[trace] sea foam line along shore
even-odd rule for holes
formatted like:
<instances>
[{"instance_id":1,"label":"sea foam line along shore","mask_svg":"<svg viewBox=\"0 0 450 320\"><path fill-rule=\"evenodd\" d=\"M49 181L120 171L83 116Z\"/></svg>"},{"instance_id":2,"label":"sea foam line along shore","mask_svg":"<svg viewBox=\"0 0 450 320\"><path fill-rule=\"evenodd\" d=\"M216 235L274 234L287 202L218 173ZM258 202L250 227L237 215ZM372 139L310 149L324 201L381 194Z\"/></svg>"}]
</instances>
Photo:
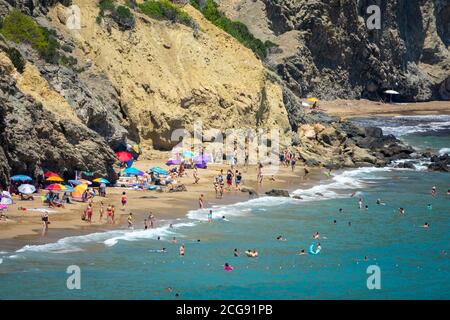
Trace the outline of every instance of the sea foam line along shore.
<instances>
[{"instance_id":1,"label":"sea foam line along shore","mask_svg":"<svg viewBox=\"0 0 450 320\"><path fill-rule=\"evenodd\" d=\"M85 235L65 237L55 242L39 245L27 245L15 251L13 256L9 256L9 258L18 258L20 254L30 252L42 252L67 253L83 251L83 245L95 243L104 244L105 248L115 246L121 241L136 241L148 239L156 240L158 236L163 241L169 241L173 236L178 235L177 229L189 227L195 227L199 222L207 221L207 214L209 210L213 210L213 219L219 219L223 216L228 217L234 217L245 216L249 210L258 208L262 210L267 208L279 206L284 203L300 204L306 202L321 201L342 198L348 198L351 192L369 187L373 182L369 182L384 179L376 174L396 170L406 170L389 167L378 168L372 167L363 167L365 168L349 169L338 173L332 174L332 179L310 188L306 189L297 189L292 192L292 195L300 195L303 199L301 200L293 198L278 198L266 196L226 205L215 205L210 208L191 210L187 212L186 217L175 221L166 222L160 227L154 229L144 230L140 230L118 229L109 231L92 233ZM1 255L6 258L9 253L4 251ZM173 228L169 227L171 223Z\"/></svg>"}]
</instances>

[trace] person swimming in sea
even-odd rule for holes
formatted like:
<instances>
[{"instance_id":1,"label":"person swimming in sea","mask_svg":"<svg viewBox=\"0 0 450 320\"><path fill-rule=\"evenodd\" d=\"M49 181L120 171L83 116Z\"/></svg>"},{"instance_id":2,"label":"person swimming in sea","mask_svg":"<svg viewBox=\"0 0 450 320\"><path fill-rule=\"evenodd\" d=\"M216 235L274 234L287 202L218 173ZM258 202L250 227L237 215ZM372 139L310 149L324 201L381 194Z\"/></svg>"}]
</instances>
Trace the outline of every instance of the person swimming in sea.
<instances>
[{"instance_id":1,"label":"person swimming in sea","mask_svg":"<svg viewBox=\"0 0 450 320\"><path fill-rule=\"evenodd\" d=\"M313 239L318 240L316 239L320 239L320 233L319 232L315 232L317 233L313 234Z\"/></svg>"},{"instance_id":2,"label":"person swimming in sea","mask_svg":"<svg viewBox=\"0 0 450 320\"><path fill-rule=\"evenodd\" d=\"M335 226L337 224L337 220L334 220L333 223Z\"/></svg>"},{"instance_id":3,"label":"person swimming in sea","mask_svg":"<svg viewBox=\"0 0 450 320\"><path fill-rule=\"evenodd\" d=\"M227 271L233 271L234 268L233 267L228 264L230 263L225 263L224 266L224 270Z\"/></svg>"},{"instance_id":4,"label":"person swimming in sea","mask_svg":"<svg viewBox=\"0 0 450 320\"><path fill-rule=\"evenodd\" d=\"M250 249L248 250L244 253L248 256L246 257L252 257L250 258L257 257L258 257L259 253L255 249L251 250Z\"/></svg>"},{"instance_id":5,"label":"person swimming in sea","mask_svg":"<svg viewBox=\"0 0 450 320\"><path fill-rule=\"evenodd\" d=\"M239 257L240 255L240 253L237 248L235 248L233 253L234 255L234 257Z\"/></svg>"},{"instance_id":6,"label":"person swimming in sea","mask_svg":"<svg viewBox=\"0 0 450 320\"><path fill-rule=\"evenodd\" d=\"M428 204L427 206L428 210L432 210L432 204Z\"/></svg>"},{"instance_id":7,"label":"person swimming in sea","mask_svg":"<svg viewBox=\"0 0 450 320\"><path fill-rule=\"evenodd\" d=\"M377 199L376 204L379 205L386 205L386 203L382 202L381 199Z\"/></svg>"},{"instance_id":8,"label":"person swimming in sea","mask_svg":"<svg viewBox=\"0 0 450 320\"><path fill-rule=\"evenodd\" d=\"M339 208L339 213L342 213L343 211L343 209L341 208Z\"/></svg>"},{"instance_id":9,"label":"person swimming in sea","mask_svg":"<svg viewBox=\"0 0 450 320\"><path fill-rule=\"evenodd\" d=\"M400 207L398 211L400 215L404 215L405 213L405 209L402 207Z\"/></svg>"},{"instance_id":10,"label":"person swimming in sea","mask_svg":"<svg viewBox=\"0 0 450 320\"><path fill-rule=\"evenodd\" d=\"M151 250L149 250L149 252L156 253L166 253L167 251L165 247L161 249Z\"/></svg>"},{"instance_id":11,"label":"person swimming in sea","mask_svg":"<svg viewBox=\"0 0 450 320\"><path fill-rule=\"evenodd\" d=\"M425 222L424 225L420 226L423 228L429 228L430 226L428 222Z\"/></svg>"},{"instance_id":12,"label":"person swimming in sea","mask_svg":"<svg viewBox=\"0 0 450 320\"><path fill-rule=\"evenodd\" d=\"M301 249L301 251L297 254L300 255L307 255L307 252L306 254L305 249Z\"/></svg>"},{"instance_id":13,"label":"person swimming in sea","mask_svg":"<svg viewBox=\"0 0 450 320\"><path fill-rule=\"evenodd\" d=\"M286 241L286 239L282 236L280 235L276 237L276 240L281 241Z\"/></svg>"}]
</instances>

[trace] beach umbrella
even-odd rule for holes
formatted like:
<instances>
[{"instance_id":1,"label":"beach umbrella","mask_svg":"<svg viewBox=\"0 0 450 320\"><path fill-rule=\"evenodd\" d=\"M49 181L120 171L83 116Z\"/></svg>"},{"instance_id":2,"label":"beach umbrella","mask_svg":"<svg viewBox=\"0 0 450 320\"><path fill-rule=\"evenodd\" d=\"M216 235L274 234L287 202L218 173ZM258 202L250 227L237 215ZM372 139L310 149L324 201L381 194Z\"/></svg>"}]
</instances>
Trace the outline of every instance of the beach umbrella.
<instances>
[{"instance_id":1,"label":"beach umbrella","mask_svg":"<svg viewBox=\"0 0 450 320\"><path fill-rule=\"evenodd\" d=\"M384 91L385 94L389 94L390 96L390 101L392 104L392 96L395 95L399 95L400 93L394 90L388 90Z\"/></svg>"},{"instance_id":2,"label":"beach umbrella","mask_svg":"<svg viewBox=\"0 0 450 320\"><path fill-rule=\"evenodd\" d=\"M315 102L319 101L319 99L315 97L311 97L307 99L308 101Z\"/></svg>"},{"instance_id":3,"label":"beach umbrella","mask_svg":"<svg viewBox=\"0 0 450 320\"><path fill-rule=\"evenodd\" d=\"M99 178L92 180L95 182L108 184L110 183L107 179L103 178Z\"/></svg>"},{"instance_id":4,"label":"beach umbrella","mask_svg":"<svg viewBox=\"0 0 450 320\"><path fill-rule=\"evenodd\" d=\"M186 151L182 153L182 156L185 157L192 158L194 157L194 153L190 151Z\"/></svg>"},{"instance_id":5,"label":"beach umbrella","mask_svg":"<svg viewBox=\"0 0 450 320\"><path fill-rule=\"evenodd\" d=\"M64 185L60 184L52 184L48 186L47 185L46 190L55 191L66 191L67 189Z\"/></svg>"},{"instance_id":6,"label":"beach umbrella","mask_svg":"<svg viewBox=\"0 0 450 320\"><path fill-rule=\"evenodd\" d=\"M80 193L78 194L82 194L87 190L88 186L85 184L80 184L75 187L73 192Z\"/></svg>"},{"instance_id":7,"label":"beach umbrella","mask_svg":"<svg viewBox=\"0 0 450 320\"><path fill-rule=\"evenodd\" d=\"M64 179L58 176L51 176L47 178L46 181L57 182L63 182L64 180Z\"/></svg>"},{"instance_id":8,"label":"beach umbrella","mask_svg":"<svg viewBox=\"0 0 450 320\"><path fill-rule=\"evenodd\" d=\"M162 175L167 175L168 173L168 171L158 166L155 166L150 169L150 170L155 173Z\"/></svg>"},{"instance_id":9,"label":"beach umbrella","mask_svg":"<svg viewBox=\"0 0 450 320\"><path fill-rule=\"evenodd\" d=\"M23 194L31 194L35 192L36 190L35 186L28 184L23 184L18 187L18 191Z\"/></svg>"},{"instance_id":10,"label":"beach umbrella","mask_svg":"<svg viewBox=\"0 0 450 320\"><path fill-rule=\"evenodd\" d=\"M24 175L14 175L16 176L12 176L11 179L13 181L31 181L32 179L31 177Z\"/></svg>"},{"instance_id":11,"label":"beach umbrella","mask_svg":"<svg viewBox=\"0 0 450 320\"><path fill-rule=\"evenodd\" d=\"M79 181L83 184L87 185L91 185L93 183L91 181L83 179L79 179L78 181Z\"/></svg>"},{"instance_id":12,"label":"beach umbrella","mask_svg":"<svg viewBox=\"0 0 450 320\"><path fill-rule=\"evenodd\" d=\"M117 158L122 162L127 162L133 159L133 157L131 153L130 152L122 151L116 153Z\"/></svg>"},{"instance_id":13,"label":"beach umbrella","mask_svg":"<svg viewBox=\"0 0 450 320\"><path fill-rule=\"evenodd\" d=\"M74 188L72 186L68 185L64 185L65 189L66 188L65 192L70 192L68 193L74 192Z\"/></svg>"},{"instance_id":14,"label":"beach umbrella","mask_svg":"<svg viewBox=\"0 0 450 320\"><path fill-rule=\"evenodd\" d=\"M44 173L44 177L46 178L53 177L59 177L59 175L57 173L49 171L48 171Z\"/></svg>"},{"instance_id":15,"label":"beach umbrella","mask_svg":"<svg viewBox=\"0 0 450 320\"><path fill-rule=\"evenodd\" d=\"M82 184L82 182L78 180L68 180L69 183L73 185L77 185Z\"/></svg>"},{"instance_id":16,"label":"beach umbrella","mask_svg":"<svg viewBox=\"0 0 450 320\"><path fill-rule=\"evenodd\" d=\"M145 173L133 167L129 167L131 168L126 168L124 171L124 173L134 175L139 175L139 176L144 174Z\"/></svg>"},{"instance_id":17,"label":"beach umbrella","mask_svg":"<svg viewBox=\"0 0 450 320\"><path fill-rule=\"evenodd\" d=\"M311 107L311 105L305 102L302 102L302 106L304 107L308 107L306 108Z\"/></svg>"}]
</instances>

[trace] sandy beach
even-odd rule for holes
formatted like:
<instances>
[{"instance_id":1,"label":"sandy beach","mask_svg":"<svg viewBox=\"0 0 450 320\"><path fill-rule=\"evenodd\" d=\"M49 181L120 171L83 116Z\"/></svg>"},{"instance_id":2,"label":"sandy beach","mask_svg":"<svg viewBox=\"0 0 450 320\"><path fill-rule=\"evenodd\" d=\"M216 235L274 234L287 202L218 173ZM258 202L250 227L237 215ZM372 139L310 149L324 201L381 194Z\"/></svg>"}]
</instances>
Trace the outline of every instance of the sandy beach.
<instances>
[{"instance_id":1,"label":"sandy beach","mask_svg":"<svg viewBox=\"0 0 450 320\"><path fill-rule=\"evenodd\" d=\"M126 228L127 215L132 212L135 217L135 229L144 229L144 220L152 212L156 219L156 228L162 220L167 221L185 217L188 211L199 208L198 199L204 193L205 207L210 207L214 205L229 204L248 200L250 195L246 192L236 191L233 186L231 191L225 190L222 199L216 198L213 186L213 177L223 168L225 173L229 166L222 164L212 164L206 169L198 171L200 179L198 184L193 184L192 170L187 170L187 175L177 181L186 186L187 192L173 192L139 191L116 187L109 187L105 198L98 196L94 198L94 212L91 224L81 220L81 216L88 203L75 202L68 204L63 208L50 208L42 202L41 198L47 191L43 190L31 200L24 201L15 195L14 204L9 207L7 212L8 220L0 222L0 248L6 249L16 249L28 244L40 244L52 242L64 237L103 231L120 228ZM261 195L268 190L275 189L294 190L302 186L307 187L327 178L319 167L315 169L307 168L311 172L304 178L304 166L297 166L294 172L289 168L280 165L279 173L275 177L275 181L271 181L269 176L265 178L260 186L256 181L257 173L256 165L247 168L237 167L243 173L243 181L242 186L253 188ZM108 224L106 220L106 212L100 222L99 210L101 200L106 207L111 204L116 206L115 225ZM165 167L164 160L144 160L135 162L134 166L139 169L147 171L151 166L157 165ZM42 233L41 210L48 210L50 222L49 230L45 235ZM121 209L120 198L124 190L127 195L128 203L125 210Z\"/></svg>"},{"instance_id":2,"label":"sandy beach","mask_svg":"<svg viewBox=\"0 0 450 320\"><path fill-rule=\"evenodd\" d=\"M371 101L362 99L360 100L344 100L339 99L331 101L320 101L320 108L327 113L331 115L343 118L350 118L370 116L389 116L412 115L429 115L450 114L450 101L438 101L418 103L395 103L391 104L387 103Z\"/></svg>"}]
</instances>

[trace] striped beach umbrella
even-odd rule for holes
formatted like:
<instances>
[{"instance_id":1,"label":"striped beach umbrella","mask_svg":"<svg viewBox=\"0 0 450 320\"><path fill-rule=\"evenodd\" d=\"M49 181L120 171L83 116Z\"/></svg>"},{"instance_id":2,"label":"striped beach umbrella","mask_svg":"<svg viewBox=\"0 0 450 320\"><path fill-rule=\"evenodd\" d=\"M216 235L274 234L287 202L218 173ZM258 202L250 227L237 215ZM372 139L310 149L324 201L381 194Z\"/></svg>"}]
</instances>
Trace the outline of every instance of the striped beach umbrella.
<instances>
[{"instance_id":1,"label":"striped beach umbrella","mask_svg":"<svg viewBox=\"0 0 450 320\"><path fill-rule=\"evenodd\" d=\"M66 191L67 189L64 185L60 184L52 184L48 186L47 185L46 190L55 191Z\"/></svg>"}]
</instances>

